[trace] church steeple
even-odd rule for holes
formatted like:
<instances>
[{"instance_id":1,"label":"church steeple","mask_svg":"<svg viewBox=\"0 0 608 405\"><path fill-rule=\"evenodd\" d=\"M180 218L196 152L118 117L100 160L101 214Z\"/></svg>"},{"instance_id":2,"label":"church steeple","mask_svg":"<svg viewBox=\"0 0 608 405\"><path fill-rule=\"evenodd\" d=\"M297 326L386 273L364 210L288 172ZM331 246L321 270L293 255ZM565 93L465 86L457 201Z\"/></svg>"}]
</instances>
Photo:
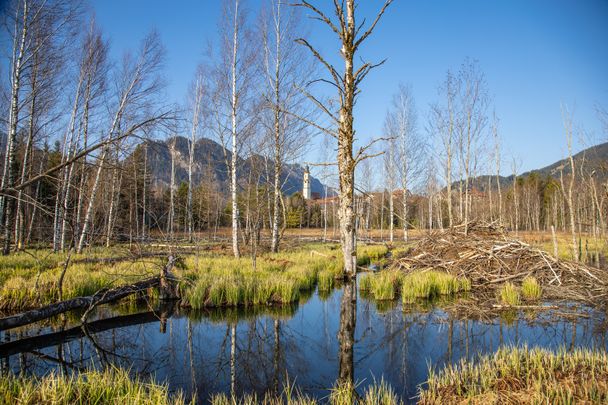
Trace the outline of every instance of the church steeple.
<instances>
[{"instance_id":1,"label":"church steeple","mask_svg":"<svg viewBox=\"0 0 608 405\"><path fill-rule=\"evenodd\" d=\"M305 199L311 199L311 195L310 178L309 166L307 164L304 171L303 184L303 190L302 194Z\"/></svg>"}]
</instances>

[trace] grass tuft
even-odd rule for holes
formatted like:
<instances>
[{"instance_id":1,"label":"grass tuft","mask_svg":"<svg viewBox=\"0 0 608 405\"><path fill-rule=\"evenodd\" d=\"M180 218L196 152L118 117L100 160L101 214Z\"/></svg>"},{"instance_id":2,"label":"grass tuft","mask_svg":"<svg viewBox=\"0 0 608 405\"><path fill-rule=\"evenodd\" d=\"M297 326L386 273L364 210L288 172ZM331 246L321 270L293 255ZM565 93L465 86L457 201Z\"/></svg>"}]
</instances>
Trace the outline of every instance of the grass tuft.
<instances>
[{"instance_id":1,"label":"grass tuft","mask_svg":"<svg viewBox=\"0 0 608 405\"><path fill-rule=\"evenodd\" d=\"M522 295L524 299L531 300L539 300L542 294L542 290L541 287L536 278L532 277L526 277L522 283Z\"/></svg>"},{"instance_id":2,"label":"grass tuft","mask_svg":"<svg viewBox=\"0 0 608 405\"><path fill-rule=\"evenodd\" d=\"M500 297L500 301L505 305L512 306L516 306L520 305L521 301L520 294L518 290L513 283L507 282L502 287L499 292Z\"/></svg>"},{"instance_id":3,"label":"grass tuft","mask_svg":"<svg viewBox=\"0 0 608 405\"><path fill-rule=\"evenodd\" d=\"M417 272L411 273L404 277L402 283L402 300L404 304L411 304L420 299L432 299L439 296L452 296L458 293L470 291L472 285L468 279L456 277L447 273L435 271L427 271L425 272Z\"/></svg>"}]
</instances>

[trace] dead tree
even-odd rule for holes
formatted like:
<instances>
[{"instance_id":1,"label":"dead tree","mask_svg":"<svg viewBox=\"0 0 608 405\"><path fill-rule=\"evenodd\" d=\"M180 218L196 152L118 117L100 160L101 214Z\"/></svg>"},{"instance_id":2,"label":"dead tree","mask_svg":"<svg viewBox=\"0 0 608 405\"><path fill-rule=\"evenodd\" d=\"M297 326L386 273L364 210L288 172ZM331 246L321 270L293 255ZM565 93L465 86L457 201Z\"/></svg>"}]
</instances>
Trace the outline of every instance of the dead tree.
<instances>
[{"instance_id":1,"label":"dead tree","mask_svg":"<svg viewBox=\"0 0 608 405\"><path fill-rule=\"evenodd\" d=\"M353 110L357 96L360 91L360 84L370 71L384 62L376 64L365 62L355 69L355 58L360 46L371 34L392 0L386 0L376 17L367 30L362 32L363 24L358 25L355 20L355 0L347 0L343 2L333 1L335 18L331 19L321 10L309 2L304 0L296 4L310 10L316 19L328 26L337 36L341 44L340 54L344 62L344 69L340 71L326 60L305 38L297 41L306 47L327 70L331 79L320 79L334 86L338 92L339 109L338 116L320 103L316 103L319 108L325 112L337 127L337 131L325 128L320 128L326 133L336 138L338 143L337 158L339 177L339 213L341 242L344 261L344 272L347 277L353 277L356 273L356 230L354 204L354 178L356 164L362 160L371 156L367 152L371 144L360 148L358 152L353 153L353 147L355 136ZM312 101L318 100L311 96Z\"/></svg>"}]
</instances>

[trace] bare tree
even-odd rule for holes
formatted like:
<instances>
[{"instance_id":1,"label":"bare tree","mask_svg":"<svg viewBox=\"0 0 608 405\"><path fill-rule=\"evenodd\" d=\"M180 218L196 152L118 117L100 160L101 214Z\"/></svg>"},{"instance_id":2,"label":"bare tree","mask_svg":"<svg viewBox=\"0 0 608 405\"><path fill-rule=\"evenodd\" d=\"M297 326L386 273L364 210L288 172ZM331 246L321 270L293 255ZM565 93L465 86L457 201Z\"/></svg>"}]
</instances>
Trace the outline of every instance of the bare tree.
<instances>
[{"instance_id":1,"label":"bare tree","mask_svg":"<svg viewBox=\"0 0 608 405\"><path fill-rule=\"evenodd\" d=\"M417 117L415 104L410 87L400 84L398 91L393 98L391 108L389 112L394 129L392 133L395 138L395 143L396 149L395 153L397 165L396 170L400 181L403 194L402 199L402 217L403 237L406 242L408 239L408 194L414 181L422 172L425 160L424 155L424 145L421 139L418 137L416 125Z\"/></svg>"},{"instance_id":2,"label":"bare tree","mask_svg":"<svg viewBox=\"0 0 608 405\"><path fill-rule=\"evenodd\" d=\"M376 17L367 30L362 31L363 27L355 22L355 0L337 1L333 2L335 19L331 19L321 10L309 2L302 0L298 5L306 8L312 12L316 19L326 24L337 36L341 43L340 53L344 61L344 69L341 73L331 64L304 38L297 41L305 46L319 61L327 70L332 80L321 79L326 83L330 83L338 90L339 110L338 116L320 103L318 105L330 118L337 127L337 131L325 128L318 128L336 138L338 143L337 160L339 176L339 212L341 243L344 260L344 269L346 277L354 277L356 273L356 230L354 206L354 177L356 164L369 156L366 152L372 144L360 148L358 152L353 155L353 146L355 134L353 126L353 109L360 90L359 86L363 80L372 69L383 63L375 64L365 62L355 69L355 57L360 46L371 34L392 0L386 0Z\"/></svg>"},{"instance_id":3,"label":"bare tree","mask_svg":"<svg viewBox=\"0 0 608 405\"><path fill-rule=\"evenodd\" d=\"M573 201L573 190L576 175L575 164L572 151L573 129L573 123L571 115L567 108L562 106L562 114L563 122L567 145L568 157L568 163L570 167L569 181L567 187L566 186L564 180L564 167L560 167L560 182L562 195L567 205L569 216L569 221L571 236L571 242L572 256L575 261L579 261L579 257L576 240L575 217L576 213Z\"/></svg>"},{"instance_id":4,"label":"bare tree","mask_svg":"<svg viewBox=\"0 0 608 405\"><path fill-rule=\"evenodd\" d=\"M4 241L3 254L10 253L11 237L15 232L15 200L17 196L13 194L16 177L15 161L17 146L17 132L20 125L23 101L27 102L28 97L24 97L24 82L26 74L32 71L33 66L38 66L36 62L43 48L49 49L58 43L65 43L73 33L73 24L80 12L80 2L72 2L59 0L53 1L19 0L13 2L7 13L8 20L7 25L11 25L10 34L12 49L8 65L10 73L10 96L6 149L2 174L0 181L0 189L10 190L0 197L0 223L4 230ZM31 98L36 93L30 93Z\"/></svg>"},{"instance_id":5,"label":"bare tree","mask_svg":"<svg viewBox=\"0 0 608 405\"><path fill-rule=\"evenodd\" d=\"M384 170L386 174L386 186L388 190L389 208L389 240L392 244L394 240L394 224L395 220L394 199L396 179L396 144L395 140L396 136L395 132L396 130L394 121L392 116L387 116L385 123L385 134L389 139L386 144L386 152L384 155Z\"/></svg>"},{"instance_id":6,"label":"bare tree","mask_svg":"<svg viewBox=\"0 0 608 405\"><path fill-rule=\"evenodd\" d=\"M82 252L88 234L95 202L103 169L105 165L111 144L119 141L142 127L160 123L167 118L167 112L159 112L154 110L154 97L163 85L159 73L163 60L164 50L157 34L153 32L144 38L139 51L135 58L127 55L124 60L122 70L116 80L117 86L114 113L105 137L105 143L97 160L97 169L92 187L89 196L89 200L77 246L77 251ZM127 128L125 131L120 128Z\"/></svg>"},{"instance_id":7,"label":"bare tree","mask_svg":"<svg viewBox=\"0 0 608 405\"><path fill-rule=\"evenodd\" d=\"M193 114L192 119L191 134L189 142L188 178L187 210L188 234L189 242L192 243L193 239L193 229L194 225L193 214L193 190L194 186L193 179L193 175L194 157L198 131L200 122L203 97L203 71L199 68L197 72L196 82L194 90L194 95L192 111Z\"/></svg>"},{"instance_id":8,"label":"bare tree","mask_svg":"<svg viewBox=\"0 0 608 405\"><path fill-rule=\"evenodd\" d=\"M440 96L445 97L445 103L438 103L431 106L431 119L430 126L431 130L440 140L441 145L443 149L441 154L443 167L443 175L446 186L446 195L448 214L448 223L451 228L454 222L453 216L452 178L454 163L456 114L456 96L458 89L458 81L448 69L445 81L439 89Z\"/></svg>"},{"instance_id":9,"label":"bare tree","mask_svg":"<svg viewBox=\"0 0 608 405\"><path fill-rule=\"evenodd\" d=\"M273 190L271 206L272 217L271 222L271 252L277 252L279 248L281 212L280 202L283 184L282 177L284 164L300 156L310 137L308 128L302 121L295 118L295 115L313 119L306 99L301 90L305 87L308 78L315 70L304 51L295 41L302 31L298 9L293 7L285 7L282 0L269 0L269 10L264 9L261 15L261 34L264 46L263 70L265 78L263 93L268 117L263 122L267 128L271 160L273 164L271 177Z\"/></svg>"},{"instance_id":10,"label":"bare tree","mask_svg":"<svg viewBox=\"0 0 608 405\"><path fill-rule=\"evenodd\" d=\"M487 114L488 98L485 79L483 74L478 68L476 62L466 59L459 72L460 91L458 96L459 106L459 117L457 127L461 155L460 159L464 176L464 213L465 235L467 231L471 206L469 185L472 171L472 159L476 154L476 150L483 135L487 120Z\"/></svg>"},{"instance_id":11,"label":"bare tree","mask_svg":"<svg viewBox=\"0 0 608 405\"><path fill-rule=\"evenodd\" d=\"M226 166L229 172L231 209L232 239L232 246L235 257L240 257L239 240L239 222L240 218L237 197L239 183L238 179L239 169L239 153L252 129L255 124L255 117L250 108L253 103L251 96L253 85L255 62L256 55L253 50L251 32L247 29L245 15L242 5L242 0L232 0L224 3L224 14L220 25L221 35L221 44L218 62L210 74L213 78L215 88L211 95L213 123L212 128L223 147ZM226 93L230 95L227 100Z\"/></svg>"},{"instance_id":12,"label":"bare tree","mask_svg":"<svg viewBox=\"0 0 608 405\"><path fill-rule=\"evenodd\" d=\"M501 158L500 153L500 141L498 127L498 119L494 113L492 127L492 132L494 140L494 154L496 174L496 184L498 195L498 216L499 224L502 225L503 221L502 215L503 209L502 193L500 179Z\"/></svg>"}]
</instances>

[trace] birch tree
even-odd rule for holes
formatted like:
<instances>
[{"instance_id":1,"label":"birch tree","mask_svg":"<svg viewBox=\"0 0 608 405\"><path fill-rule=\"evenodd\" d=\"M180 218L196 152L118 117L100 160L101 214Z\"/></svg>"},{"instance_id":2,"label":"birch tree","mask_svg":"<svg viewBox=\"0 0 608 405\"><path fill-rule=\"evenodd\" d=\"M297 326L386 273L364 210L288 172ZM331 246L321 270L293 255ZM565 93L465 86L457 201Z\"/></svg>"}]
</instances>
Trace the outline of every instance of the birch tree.
<instances>
[{"instance_id":1,"label":"birch tree","mask_svg":"<svg viewBox=\"0 0 608 405\"><path fill-rule=\"evenodd\" d=\"M310 138L307 126L300 120L296 119L294 115L305 117L309 120L313 119L307 100L302 93L308 79L315 70L307 55L295 42L302 30L300 20L299 9L287 6L282 0L269 0L261 15L261 34L264 46L263 70L265 78L263 92L268 117L263 122L269 135L269 142L272 165L272 187L271 252L278 252L280 240L281 205L284 164L301 156L304 147Z\"/></svg>"},{"instance_id":2,"label":"birch tree","mask_svg":"<svg viewBox=\"0 0 608 405\"><path fill-rule=\"evenodd\" d=\"M239 225L240 217L237 197L239 184L238 178L239 170L239 153L249 134L255 122L255 117L250 108L251 104L252 82L254 77L255 55L252 45L251 31L247 28L245 14L241 0L232 0L224 3L225 7L220 25L221 37L220 51L218 57L218 61L211 74L213 78L215 87L212 98L213 130L223 146L226 165L229 173L232 238L232 249L235 257L240 257L239 238Z\"/></svg>"},{"instance_id":3,"label":"birch tree","mask_svg":"<svg viewBox=\"0 0 608 405\"><path fill-rule=\"evenodd\" d=\"M21 114L24 98L24 85L25 75L30 71L37 56L43 48L50 48L53 43L64 42L72 35L73 24L80 12L80 2L72 2L59 0L53 1L19 0L12 2L11 7L7 7L7 26L11 26L9 35L12 50L8 64L10 92L9 97L9 110L6 146L0 188L9 192L0 196L0 223L4 231L4 239L3 254L10 253L11 239L15 231L15 201L16 197L14 188L17 177L15 164L17 145L17 132L22 120Z\"/></svg>"},{"instance_id":4,"label":"birch tree","mask_svg":"<svg viewBox=\"0 0 608 405\"><path fill-rule=\"evenodd\" d=\"M456 94L458 90L458 81L448 69L444 83L440 86L439 93L444 100L431 106L431 118L430 127L435 136L439 138L442 149L441 153L443 168L443 177L446 184L446 195L448 214L448 223L451 228L454 223L453 214L452 177L454 166L455 138L455 123L456 119L455 102Z\"/></svg>"},{"instance_id":5,"label":"birch tree","mask_svg":"<svg viewBox=\"0 0 608 405\"><path fill-rule=\"evenodd\" d=\"M575 164L572 151L573 131L573 126L572 117L566 107L562 107L562 113L564 129L566 138L568 155L567 159L567 163L570 167L570 171L568 184L566 185L564 179L564 167L560 167L560 189L568 210L570 231L571 235L571 242L572 256L575 261L579 261L579 257L576 240L576 222L575 217L576 213L573 200L573 191L576 175Z\"/></svg>"},{"instance_id":6,"label":"birch tree","mask_svg":"<svg viewBox=\"0 0 608 405\"><path fill-rule=\"evenodd\" d=\"M347 278L354 277L356 273L356 230L354 206L354 177L356 164L369 156L366 152L372 144L359 148L358 152L353 153L355 135L353 110L357 96L360 92L360 84L372 69L383 63L374 64L369 62L364 62L355 67L357 53L361 45L371 34L392 0L386 0L373 21L365 31L363 31L364 24L356 24L355 0L333 3L334 18L329 18L326 13L309 2L304 0L296 4L309 10L316 19L324 23L338 38L341 44L340 53L344 63L344 68L339 70L333 65L314 47L305 39L301 38L297 41L307 48L327 70L331 79L321 79L329 83L337 89L337 98L339 102L338 115L319 103L318 107L327 114L337 129L318 128L337 139L337 161L339 176L339 208L340 234L344 263L344 273Z\"/></svg>"},{"instance_id":7,"label":"birch tree","mask_svg":"<svg viewBox=\"0 0 608 405\"><path fill-rule=\"evenodd\" d=\"M485 79L483 74L479 69L476 62L470 60L466 60L459 71L460 92L458 96L459 108L459 117L457 127L460 149L460 153L461 169L464 176L464 210L465 236L467 232L471 206L470 201L470 182L473 166L473 159L476 154L479 143L484 133L484 130L487 123L487 116L488 98Z\"/></svg>"},{"instance_id":8,"label":"birch tree","mask_svg":"<svg viewBox=\"0 0 608 405\"><path fill-rule=\"evenodd\" d=\"M425 160L424 155L424 145L417 133L417 118L416 109L412 93L410 87L400 84L398 92L394 95L389 113L394 128L392 133L395 138L396 154L396 172L398 176L403 194L402 201L402 217L403 237L406 242L408 239L408 193L414 181L422 172Z\"/></svg>"},{"instance_id":9,"label":"birch tree","mask_svg":"<svg viewBox=\"0 0 608 405\"><path fill-rule=\"evenodd\" d=\"M187 206L187 221L189 242L193 243L193 230L194 226L193 211L193 187L194 189L193 177L194 157L200 123L203 97L203 72L200 68L197 72L192 111L191 135L189 141L188 150L189 154L188 165L188 183Z\"/></svg>"},{"instance_id":10,"label":"birch tree","mask_svg":"<svg viewBox=\"0 0 608 405\"><path fill-rule=\"evenodd\" d=\"M154 97L163 85L158 73L162 66L164 50L157 34L153 32L144 38L139 51L135 57L129 55L125 56L122 68L116 79L117 86L115 99L114 112L106 133L104 137L105 141L97 160L97 168L88 200L88 204L77 246L77 251L81 252L85 244L91 222L102 172L112 143L117 142L132 134L143 127L161 123L168 118L168 112L156 111L154 107ZM121 127L127 129L120 131Z\"/></svg>"}]
</instances>

